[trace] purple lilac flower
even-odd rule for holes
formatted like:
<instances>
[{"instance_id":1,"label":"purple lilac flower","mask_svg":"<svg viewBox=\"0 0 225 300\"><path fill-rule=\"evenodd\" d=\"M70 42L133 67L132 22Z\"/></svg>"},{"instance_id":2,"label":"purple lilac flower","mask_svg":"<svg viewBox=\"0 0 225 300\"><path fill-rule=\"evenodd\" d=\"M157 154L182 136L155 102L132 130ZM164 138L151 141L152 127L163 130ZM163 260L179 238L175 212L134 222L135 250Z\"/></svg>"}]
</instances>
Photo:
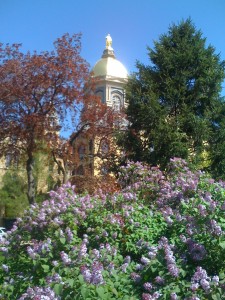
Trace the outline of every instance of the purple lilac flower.
<instances>
[{"instance_id":1,"label":"purple lilac flower","mask_svg":"<svg viewBox=\"0 0 225 300\"><path fill-rule=\"evenodd\" d=\"M137 247L141 247L143 243L143 240L141 238L136 244Z\"/></svg>"},{"instance_id":2,"label":"purple lilac flower","mask_svg":"<svg viewBox=\"0 0 225 300\"><path fill-rule=\"evenodd\" d=\"M105 246L102 242L99 247L100 251L101 250L105 248Z\"/></svg>"},{"instance_id":3,"label":"purple lilac flower","mask_svg":"<svg viewBox=\"0 0 225 300\"><path fill-rule=\"evenodd\" d=\"M49 276L46 278L46 282L49 284L54 283L62 283L62 277L57 273L53 274L55 275Z\"/></svg>"},{"instance_id":4,"label":"purple lilac flower","mask_svg":"<svg viewBox=\"0 0 225 300\"><path fill-rule=\"evenodd\" d=\"M108 235L107 231L104 230L102 233L103 238L104 237L108 237Z\"/></svg>"},{"instance_id":5,"label":"purple lilac flower","mask_svg":"<svg viewBox=\"0 0 225 300\"><path fill-rule=\"evenodd\" d=\"M205 248L204 245L196 243L193 240L189 239L187 240L188 250L193 260L198 261L199 261L203 260L206 256L207 253Z\"/></svg>"},{"instance_id":6,"label":"purple lilac flower","mask_svg":"<svg viewBox=\"0 0 225 300\"><path fill-rule=\"evenodd\" d=\"M27 252L30 257L35 260L36 259L38 255L34 250L35 249L32 249L29 245L27 248Z\"/></svg>"},{"instance_id":7,"label":"purple lilac flower","mask_svg":"<svg viewBox=\"0 0 225 300\"><path fill-rule=\"evenodd\" d=\"M199 287L199 283L192 283L190 288L194 293Z\"/></svg>"},{"instance_id":8,"label":"purple lilac flower","mask_svg":"<svg viewBox=\"0 0 225 300\"><path fill-rule=\"evenodd\" d=\"M0 247L0 252L7 253L8 253L8 248L4 247Z\"/></svg>"},{"instance_id":9,"label":"purple lilac flower","mask_svg":"<svg viewBox=\"0 0 225 300\"><path fill-rule=\"evenodd\" d=\"M125 263L121 265L122 272L126 273L126 270L129 264L127 263Z\"/></svg>"},{"instance_id":10,"label":"purple lilac flower","mask_svg":"<svg viewBox=\"0 0 225 300\"><path fill-rule=\"evenodd\" d=\"M93 248L92 253L97 260L100 256L100 254L99 250L95 249L94 250Z\"/></svg>"},{"instance_id":11,"label":"purple lilac flower","mask_svg":"<svg viewBox=\"0 0 225 300\"><path fill-rule=\"evenodd\" d=\"M131 257L130 256L126 256L124 259L124 263L128 263L128 265L131 261Z\"/></svg>"},{"instance_id":12,"label":"purple lilac flower","mask_svg":"<svg viewBox=\"0 0 225 300\"><path fill-rule=\"evenodd\" d=\"M153 300L152 295L151 295L147 293L143 293L142 296L142 300Z\"/></svg>"},{"instance_id":13,"label":"purple lilac flower","mask_svg":"<svg viewBox=\"0 0 225 300\"><path fill-rule=\"evenodd\" d=\"M103 284L104 282L104 280L101 271L102 273L103 267L103 266L100 262L96 262L94 261L92 266L91 283L96 285L99 284Z\"/></svg>"},{"instance_id":14,"label":"purple lilac flower","mask_svg":"<svg viewBox=\"0 0 225 300\"><path fill-rule=\"evenodd\" d=\"M135 200L136 200L136 194L135 193L127 192L128 193L123 193L124 200L130 201Z\"/></svg>"},{"instance_id":15,"label":"purple lilac flower","mask_svg":"<svg viewBox=\"0 0 225 300\"><path fill-rule=\"evenodd\" d=\"M205 217L207 214L206 206L204 205L200 204L199 203L198 208L200 215Z\"/></svg>"},{"instance_id":16,"label":"purple lilac flower","mask_svg":"<svg viewBox=\"0 0 225 300\"><path fill-rule=\"evenodd\" d=\"M61 298L57 296L56 295L53 290L49 287L37 287L31 288L29 287L25 293L17 300L22 300L35 299L40 300L38 299L49 300L58 300Z\"/></svg>"},{"instance_id":17,"label":"purple lilac flower","mask_svg":"<svg viewBox=\"0 0 225 300\"><path fill-rule=\"evenodd\" d=\"M107 243L106 243L105 247L108 252L111 252L111 245Z\"/></svg>"},{"instance_id":18,"label":"purple lilac flower","mask_svg":"<svg viewBox=\"0 0 225 300\"><path fill-rule=\"evenodd\" d=\"M155 292L154 292L152 296L153 296L153 299L158 299L162 294L157 291Z\"/></svg>"},{"instance_id":19,"label":"purple lilac flower","mask_svg":"<svg viewBox=\"0 0 225 300\"><path fill-rule=\"evenodd\" d=\"M211 220L210 222L212 233L213 234L216 236L219 236L223 234L221 233L223 233L221 228L217 223L215 220Z\"/></svg>"},{"instance_id":20,"label":"purple lilac flower","mask_svg":"<svg viewBox=\"0 0 225 300\"><path fill-rule=\"evenodd\" d=\"M155 282L160 285L163 285L165 282L164 278L163 278L159 276L158 276L155 278Z\"/></svg>"},{"instance_id":21,"label":"purple lilac flower","mask_svg":"<svg viewBox=\"0 0 225 300\"><path fill-rule=\"evenodd\" d=\"M208 292L210 289L210 282L209 281L205 279L201 279L200 282L200 284L205 291Z\"/></svg>"},{"instance_id":22,"label":"purple lilac flower","mask_svg":"<svg viewBox=\"0 0 225 300\"><path fill-rule=\"evenodd\" d=\"M61 251L60 254L62 260L65 265L67 265L71 264L71 260L68 255L69 254L67 254L63 251Z\"/></svg>"},{"instance_id":23,"label":"purple lilac flower","mask_svg":"<svg viewBox=\"0 0 225 300\"><path fill-rule=\"evenodd\" d=\"M85 281L89 283L91 282L91 277L92 275L90 269L85 266L81 266L81 273Z\"/></svg>"},{"instance_id":24,"label":"purple lilac flower","mask_svg":"<svg viewBox=\"0 0 225 300\"><path fill-rule=\"evenodd\" d=\"M193 276L191 280L193 282L198 282L202 279L206 279L207 280L209 278L207 274L206 270L205 270L201 267L197 267L197 269Z\"/></svg>"},{"instance_id":25,"label":"purple lilac flower","mask_svg":"<svg viewBox=\"0 0 225 300\"><path fill-rule=\"evenodd\" d=\"M173 221L170 216L165 216L164 218L166 222L168 225L172 225L173 223Z\"/></svg>"},{"instance_id":26,"label":"purple lilac flower","mask_svg":"<svg viewBox=\"0 0 225 300\"><path fill-rule=\"evenodd\" d=\"M73 238L73 234L70 228L67 227L65 230L67 238L67 241L70 242L71 242Z\"/></svg>"},{"instance_id":27,"label":"purple lilac flower","mask_svg":"<svg viewBox=\"0 0 225 300\"><path fill-rule=\"evenodd\" d=\"M141 264L137 264L136 266L136 270L139 271L143 270L144 268L145 267Z\"/></svg>"},{"instance_id":28,"label":"purple lilac flower","mask_svg":"<svg viewBox=\"0 0 225 300\"><path fill-rule=\"evenodd\" d=\"M115 256L117 255L117 249L114 247L112 247L111 252L112 255Z\"/></svg>"},{"instance_id":29,"label":"purple lilac flower","mask_svg":"<svg viewBox=\"0 0 225 300\"><path fill-rule=\"evenodd\" d=\"M52 265L55 267L57 267L59 264L59 262L57 261L52 261Z\"/></svg>"},{"instance_id":30,"label":"purple lilac flower","mask_svg":"<svg viewBox=\"0 0 225 300\"><path fill-rule=\"evenodd\" d=\"M151 262L150 261L147 257L142 256L141 259L142 264L147 265Z\"/></svg>"},{"instance_id":31,"label":"purple lilac flower","mask_svg":"<svg viewBox=\"0 0 225 300\"><path fill-rule=\"evenodd\" d=\"M2 263L2 268L7 274L9 270L9 267L7 265L3 264Z\"/></svg>"},{"instance_id":32,"label":"purple lilac flower","mask_svg":"<svg viewBox=\"0 0 225 300\"><path fill-rule=\"evenodd\" d=\"M153 288L151 283L150 282L146 282L146 284L145 282L143 286L146 291L151 291L152 289Z\"/></svg>"},{"instance_id":33,"label":"purple lilac flower","mask_svg":"<svg viewBox=\"0 0 225 300\"><path fill-rule=\"evenodd\" d=\"M177 294L173 292L173 293L170 294L170 299L173 300L177 300L178 298Z\"/></svg>"},{"instance_id":34,"label":"purple lilac flower","mask_svg":"<svg viewBox=\"0 0 225 300\"><path fill-rule=\"evenodd\" d=\"M47 252L50 252L51 250L51 244L52 242L50 238L48 238L47 241L42 242L44 243L40 242L39 243L37 247L39 248L37 248L39 253L43 253L43 254Z\"/></svg>"},{"instance_id":35,"label":"purple lilac flower","mask_svg":"<svg viewBox=\"0 0 225 300\"><path fill-rule=\"evenodd\" d=\"M112 234L112 238L115 239L117 238L117 232L115 232Z\"/></svg>"},{"instance_id":36,"label":"purple lilac flower","mask_svg":"<svg viewBox=\"0 0 225 300\"><path fill-rule=\"evenodd\" d=\"M176 220L180 222L185 218L179 213L177 212L176 211L175 216Z\"/></svg>"},{"instance_id":37,"label":"purple lilac flower","mask_svg":"<svg viewBox=\"0 0 225 300\"><path fill-rule=\"evenodd\" d=\"M211 201L210 204L210 211L214 211L216 209L217 205L218 204L214 201Z\"/></svg>"},{"instance_id":38,"label":"purple lilac flower","mask_svg":"<svg viewBox=\"0 0 225 300\"><path fill-rule=\"evenodd\" d=\"M79 259L81 259L87 256L87 247L85 242L81 242L83 243L81 244L78 256Z\"/></svg>"},{"instance_id":39,"label":"purple lilac flower","mask_svg":"<svg viewBox=\"0 0 225 300\"><path fill-rule=\"evenodd\" d=\"M158 248L161 249L164 247L164 244L165 246L168 245L168 239L165 237L161 237L161 239L160 239Z\"/></svg>"},{"instance_id":40,"label":"purple lilac flower","mask_svg":"<svg viewBox=\"0 0 225 300\"><path fill-rule=\"evenodd\" d=\"M83 239L83 243L88 244L89 244L89 241L87 237L84 237ZM86 236L85 234L84 236Z\"/></svg>"},{"instance_id":41,"label":"purple lilac flower","mask_svg":"<svg viewBox=\"0 0 225 300\"><path fill-rule=\"evenodd\" d=\"M221 210L225 210L225 200L221 206Z\"/></svg>"},{"instance_id":42,"label":"purple lilac flower","mask_svg":"<svg viewBox=\"0 0 225 300\"><path fill-rule=\"evenodd\" d=\"M193 236L193 234L194 234L196 229L194 223L193 225L193 221L189 220L188 219L187 217L187 221L191 223L188 223L186 226L186 232L189 236Z\"/></svg>"},{"instance_id":43,"label":"purple lilac flower","mask_svg":"<svg viewBox=\"0 0 225 300\"><path fill-rule=\"evenodd\" d=\"M135 222L134 225L135 227L139 227L140 226L140 222Z\"/></svg>"},{"instance_id":44,"label":"purple lilac flower","mask_svg":"<svg viewBox=\"0 0 225 300\"><path fill-rule=\"evenodd\" d=\"M184 243L186 243L187 239L184 235L180 235L180 240Z\"/></svg>"},{"instance_id":45,"label":"purple lilac flower","mask_svg":"<svg viewBox=\"0 0 225 300\"><path fill-rule=\"evenodd\" d=\"M168 265L169 264L174 264L175 262L175 257L173 256L173 252L169 249L171 248L165 248L165 257Z\"/></svg>"},{"instance_id":46,"label":"purple lilac flower","mask_svg":"<svg viewBox=\"0 0 225 300\"><path fill-rule=\"evenodd\" d=\"M177 265L171 264L170 264L166 267L168 267L168 270L170 274L174 277L178 277L179 275L179 269L175 266Z\"/></svg>"},{"instance_id":47,"label":"purple lilac flower","mask_svg":"<svg viewBox=\"0 0 225 300\"><path fill-rule=\"evenodd\" d=\"M141 280L141 276L138 274L134 272L132 272L131 275L132 280L136 283L139 283Z\"/></svg>"},{"instance_id":48,"label":"purple lilac flower","mask_svg":"<svg viewBox=\"0 0 225 300\"><path fill-rule=\"evenodd\" d=\"M219 277L216 275L212 277L212 282L216 285L220 284L219 283Z\"/></svg>"},{"instance_id":49,"label":"purple lilac flower","mask_svg":"<svg viewBox=\"0 0 225 300\"><path fill-rule=\"evenodd\" d=\"M108 269L110 273L114 270L115 267L113 262L110 262L108 266L107 265L107 269Z\"/></svg>"},{"instance_id":50,"label":"purple lilac flower","mask_svg":"<svg viewBox=\"0 0 225 300\"><path fill-rule=\"evenodd\" d=\"M59 218L61 217L56 217L53 219L53 223L55 223L57 225L62 225L63 223L63 221Z\"/></svg>"}]
</instances>

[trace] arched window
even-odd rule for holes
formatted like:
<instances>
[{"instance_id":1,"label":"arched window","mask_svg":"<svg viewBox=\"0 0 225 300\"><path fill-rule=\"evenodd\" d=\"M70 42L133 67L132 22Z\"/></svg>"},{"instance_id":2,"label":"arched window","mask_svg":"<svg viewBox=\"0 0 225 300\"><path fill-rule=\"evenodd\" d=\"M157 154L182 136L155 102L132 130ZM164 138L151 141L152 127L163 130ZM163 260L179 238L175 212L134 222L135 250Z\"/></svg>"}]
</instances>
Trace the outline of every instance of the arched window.
<instances>
[{"instance_id":1,"label":"arched window","mask_svg":"<svg viewBox=\"0 0 225 300\"><path fill-rule=\"evenodd\" d=\"M92 153L93 151L93 141L91 138L89 141L89 153Z\"/></svg>"},{"instance_id":2,"label":"arched window","mask_svg":"<svg viewBox=\"0 0 225 300\"><path fill-rule=\"evenodd\" d=\"M112 97L112 108L116 111L120 111L121 109L121 105L122 105L121 101L121 97L117 94L114 94Z\"/></svg>"},{"instance_id":3,"label":"arched window","mask_svg":"<svg viewBox=\"0 0 225 300\"><path fill-rule=\"evenodd\" d=\"M11 166L12 162L13 159L11 154L9 153L8 153L5 158L5 167L7 168Z\"/></svg>"},{"instance_id":4,"label":"arched window","mask_svg":"<svg viewBox=\"0 0 225 300\"><path fill-rule=\"evenodd\" d=\"M95 94L96 96L100 97L101 102L104 103L104 99L103 95L104 95L102 90L97 90Z\"/></svg>"},{"instance_id":5,"label":"arched window","mask_svg":"<svg viewBox=\"0 0 225 300\"><path fill-rule=\"evenodd\" d=\"M78 153L80 161L81 160L83 160L85 156L85 146L84 145L80 145L78 149Z\"/></svg>"}]
</instances>

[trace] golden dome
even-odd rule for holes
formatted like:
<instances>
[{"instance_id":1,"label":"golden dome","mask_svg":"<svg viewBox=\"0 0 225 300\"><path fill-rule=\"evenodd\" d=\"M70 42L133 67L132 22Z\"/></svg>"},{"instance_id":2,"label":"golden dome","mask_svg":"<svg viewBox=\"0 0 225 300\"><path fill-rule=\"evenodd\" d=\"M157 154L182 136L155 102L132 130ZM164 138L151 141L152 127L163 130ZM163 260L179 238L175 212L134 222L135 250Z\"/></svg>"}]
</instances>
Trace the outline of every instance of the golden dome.
<instances>
[{"instance_id":1,"label":"golden dome","mask_svg":"<svg viewBox=\"0 0 225 300\"><path fill-rule=\"evenodd\" d=\"M93 69L94 76L107 76L112 77L127 78L128 74L126 69L121 62L116 59L111 57L106 57L108 58L103 58L98 61L95 65Z\"/></svg>"},{"instance_id":2,"label":"golden dome","mask_svg":"<svg viewBox=\"0 0 225 300\"><path fill-rule=\"evenodd\" d=\"M106 47L103 53L102 57L95 65L93 69L94 76L98 77L113 77L122 78L126 79L128 77L128 73L126 69L122 63L115 58L114 51L112 47L112 40L109 34L106 38Z\"/></svg>"}]
</instances>

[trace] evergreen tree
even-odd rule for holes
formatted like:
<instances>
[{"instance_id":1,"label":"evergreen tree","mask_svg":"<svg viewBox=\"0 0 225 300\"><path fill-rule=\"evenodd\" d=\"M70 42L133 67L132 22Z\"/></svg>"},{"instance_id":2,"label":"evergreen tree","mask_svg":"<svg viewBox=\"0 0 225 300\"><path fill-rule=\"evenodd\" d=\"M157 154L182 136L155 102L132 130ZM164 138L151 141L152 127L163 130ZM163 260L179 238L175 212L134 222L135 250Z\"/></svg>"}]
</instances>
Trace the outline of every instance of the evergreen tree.
<instances>
[{"instance_id":1,"label":"evergreen tree","mask_svg":"<svg viewBox=\"0 0 225 300\"><path fill-rule=\"evenodd\" d=\"M209 158L210 143L218 121L218 117L222 112L224 106L220 98L221 84L224 78L224 63L216 53L214 47L206 44L206 38L202 37L201 31L197 30L190 19L170 26L167 34L161 35L158 42L154 42L154 49L148 48L148 54L150 61L150 65L146 66L138 61L137 66L137 72L132 75L127 86L126 96L129 103L127 113L130 124L128 130L119 142L127 151L127 155L130 159L145 161L155 165L159 163L162 167L168 162L170 158L176 156L189 159L196 163L204 165Z\"/></svg>"}]
</instances>

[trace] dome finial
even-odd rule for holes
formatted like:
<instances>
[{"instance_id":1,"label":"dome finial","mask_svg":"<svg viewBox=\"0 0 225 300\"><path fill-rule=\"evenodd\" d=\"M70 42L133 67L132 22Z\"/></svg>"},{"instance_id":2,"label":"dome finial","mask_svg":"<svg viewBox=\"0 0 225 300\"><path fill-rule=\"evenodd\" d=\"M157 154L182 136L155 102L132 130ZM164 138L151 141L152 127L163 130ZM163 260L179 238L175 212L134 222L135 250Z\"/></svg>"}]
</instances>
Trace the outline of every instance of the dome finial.
<instances>
[{"instance_id":1,"label":"dome finial","mask_svg":"<svg viewBox=\"0 0 225 300\"><path fill-rule=\"evenodd\" d=\"M112 45L112 39L109 33L106 37L106 49L113 50Z\"/></svg>"}]
</instances>

